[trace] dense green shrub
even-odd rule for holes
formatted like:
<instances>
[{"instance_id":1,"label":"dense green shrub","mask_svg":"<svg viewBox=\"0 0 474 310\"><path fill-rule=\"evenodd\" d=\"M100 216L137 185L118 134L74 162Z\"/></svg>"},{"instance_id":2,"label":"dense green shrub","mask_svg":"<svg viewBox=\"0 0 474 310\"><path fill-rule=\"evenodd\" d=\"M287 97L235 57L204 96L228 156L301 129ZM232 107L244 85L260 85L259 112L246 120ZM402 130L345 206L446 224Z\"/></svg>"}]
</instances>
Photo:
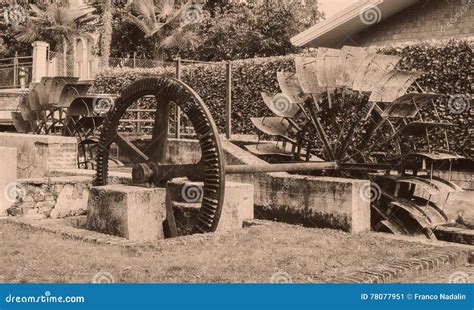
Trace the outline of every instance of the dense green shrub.
<instances>
[{"instance_id":1,"label":"dense green shrub","mask_svg":"<svg viewBox=\"0 0 474 310\"><path fill-rule=\"evenodd\" d=\"M410 70L414 69L427 72L418 82L424 89L448 95L464 94L470 97L472 93L473 56L472 43L464 41L452 41L441 44L431 44L427 43L381 49L380 53L401 55L400 69ZM233 133L257 133L251 122L250 117L270 114L260 97L260 92L279 92L276 76L276 71L294 71L293 59L295 55L286 56L240 60L233 62L233 106L232 121ZM225 119L224 111L225 97L225 62L214 65L192 65L183 67L183 80L189 84L201 95L211 111L220 130L224 131ZM137 69L107 71L99 74L95 82L95 86L99 91L118 92L121 88L139 77L165 73L170 75L174 75L174 68L170 67L166 69L149 69L145 70ZM472 126L472 117L469 110L459 114L450 113L447 104L447 100L443 100L438 103L438 109L443 119L454 122L459 127L452 133L453 145L465 149L469 148L469 140L473 138L468 131Z\"/></svg>"},{"instance_id":2,"label":"dense green shrub","mask_svg":"<svg viewBox=\"0 0 474 310\"><path fill-rule=\"evenodd\" d=\"M293 59L294 55L242 60L232 62L233 87L232 91L233 103L232 125L234 133L254 133L254 128L250 121L250 117L269 113L261 100L260 92L264 91L271 92L278 92L278 85L276 78L276 71L294 71ZM226 70L225 61L211 65L191 65L183 66L182 79L197 91L211 111L219 128L223 130L225 126L225 119L224 110L226 93L225 88L226 80L225 76ZM118 92L133 81L141 77L163 74L172 76L175 71L174 67L146 69L113 69L102 72L97 76L94 85L95 91L110 93Z\"/></svg>"}]
</instances>

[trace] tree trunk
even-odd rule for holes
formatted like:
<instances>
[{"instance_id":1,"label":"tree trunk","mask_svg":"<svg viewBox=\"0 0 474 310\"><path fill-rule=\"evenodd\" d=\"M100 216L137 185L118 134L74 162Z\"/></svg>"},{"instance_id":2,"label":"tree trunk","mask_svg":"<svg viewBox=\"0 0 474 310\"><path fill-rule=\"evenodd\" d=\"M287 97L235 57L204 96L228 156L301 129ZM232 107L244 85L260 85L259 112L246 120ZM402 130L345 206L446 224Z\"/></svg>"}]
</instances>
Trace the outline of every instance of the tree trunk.
<instances>
[{"instance_id":1,"label":"tree trunk","mask_svg":"<svg viewBox=\"0 0 474 310\"><path fill-rule=\"evenodd\" d=\"M111 0L102 0L103 18L102 22L104 27L102 37L102 68L107 68L109 65L110 49L112 38L112 9Z\"/></svg>"},{"instance_id":2,"label":"tree trunk","mask_svg":"<svg viewBox=\"0 0 474 310\"><path fill-rule=\"evenodd\" d=\"M63 76L68 76L67 69L67 44L66 39L63 38L62 46L63 62Z\"/></svg>"}]
</instances>

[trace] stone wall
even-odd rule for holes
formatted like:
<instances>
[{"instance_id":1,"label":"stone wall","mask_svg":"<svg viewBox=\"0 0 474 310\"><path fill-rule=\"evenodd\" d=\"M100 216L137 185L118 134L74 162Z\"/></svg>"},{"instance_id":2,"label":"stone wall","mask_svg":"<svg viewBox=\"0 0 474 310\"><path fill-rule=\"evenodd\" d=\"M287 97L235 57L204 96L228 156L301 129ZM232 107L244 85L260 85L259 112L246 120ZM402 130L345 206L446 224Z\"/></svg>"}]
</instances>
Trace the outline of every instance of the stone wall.
<instances>
[{"instance_id":1,"label":"stone wall","mask_svg":"<svg viewBox=\"0 0 474 310\"><path fill-rule=\"evenodd\" d=\"M91 178L82 176L77 176L73 177L59 177L17 180L16 201L7 211L8 215L13 216L20 216L37 219L53 218L53 219L86 214L87 208L87 204L89 196L89 191L91 187Z\"/></svg>"},{"instance_id":2,"label":"stone wall","mask_svg":"<svg viewBox=\"0 0 474 310\"><path fill-rule=\"evenodd\" d=\"M434 39L439 40L457 38L466 38L474 36L474 0L432 0L430 1L419 1L419 3L396 14L377 24L373 25L353 38L357 45L362 46L366 46L375 45L379 46L412 41L422 41Z\"/></svg>"}]
</instances>

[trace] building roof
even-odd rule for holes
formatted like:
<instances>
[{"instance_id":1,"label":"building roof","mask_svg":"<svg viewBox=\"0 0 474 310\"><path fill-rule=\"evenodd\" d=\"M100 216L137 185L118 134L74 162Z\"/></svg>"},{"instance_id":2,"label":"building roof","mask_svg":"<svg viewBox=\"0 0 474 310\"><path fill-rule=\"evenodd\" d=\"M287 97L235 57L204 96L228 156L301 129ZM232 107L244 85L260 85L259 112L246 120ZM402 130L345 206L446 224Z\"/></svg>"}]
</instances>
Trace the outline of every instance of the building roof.
<instances>
[{"instance_id":1,"label":"building roof","mask_svg":"<svg viewBox=\"0 0 474 310\"><path fill-rule=\"evenodd\" d=\"M420 0L359 0L358 2L336 14L330 18L319 23L291 38L292 45L302 47L331 47L336 48L340 46L347 40L349 36L364 30L381 21L417 3Z\"/></svg>"}]
</instances>

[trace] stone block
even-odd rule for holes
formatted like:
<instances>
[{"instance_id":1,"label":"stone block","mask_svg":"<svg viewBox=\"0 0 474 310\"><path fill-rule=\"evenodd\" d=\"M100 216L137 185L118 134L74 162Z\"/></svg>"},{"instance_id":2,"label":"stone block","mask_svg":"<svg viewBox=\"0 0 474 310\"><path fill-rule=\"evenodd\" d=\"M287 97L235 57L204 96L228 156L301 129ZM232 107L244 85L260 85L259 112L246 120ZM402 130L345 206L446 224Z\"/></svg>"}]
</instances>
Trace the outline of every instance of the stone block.
<instances>
[{"instance_id":1,"label":"stone block","mask_svg":"<svg viewBox=\"0 0 474 310\"><path fill-rule=\"evenodd\" d=\"M223 207L217 231L230 231L243 228L243 224L245 220L250 220L254 218L254 192L253 185L249 184L233 182L226 182L225 193ZM189 233L190 229L194 226L201 203L202 195L202 188L203 184L200 182L191 182L186 179L176 179L168 183L168 194L173 205L173 209L177 224L179 230Z\"/></svg>"},{"instance_id":2,"label":"stone block","mask_svg":"<svg viewBox=\"0 0 474 310\"><path fill-rule=\"evenodd\" d=\"M86 207L88 202L89 196L89 191L87 186L81 183L77 183L75 184L65 184L61 191L58 194L56 202L54 208L51 212L50 217L54 219L59 218L63 218L69 216L82 214Z\"/></svg>"},{"instance_id":3,"label":"stone block","mask_svg":"<svg viewBox=\"0 0 474 310\"><path fill-rule=\"evenodd\" d=\"M16 148L6 147L0 147L0 211L0 216L3 216L7 215L7 209L11 207L16 200L16 197L14 197L16 190L17 168L17 152Z\"/></svg>"},{"instance_id":4,"label":"stone block","mask_svg":"<svg viewBox=\"0 0 474 310\"><path fill-rule=\"evenodd\" d=\"M166 218L166 189L162 188L147 188L118 185L106 185L108 186L93 187L90 192L88 207L87 229L107 234L123 237L130 240L143 241L150 241L164 239L163 222Z\"/></svg>"}]
</instances>

